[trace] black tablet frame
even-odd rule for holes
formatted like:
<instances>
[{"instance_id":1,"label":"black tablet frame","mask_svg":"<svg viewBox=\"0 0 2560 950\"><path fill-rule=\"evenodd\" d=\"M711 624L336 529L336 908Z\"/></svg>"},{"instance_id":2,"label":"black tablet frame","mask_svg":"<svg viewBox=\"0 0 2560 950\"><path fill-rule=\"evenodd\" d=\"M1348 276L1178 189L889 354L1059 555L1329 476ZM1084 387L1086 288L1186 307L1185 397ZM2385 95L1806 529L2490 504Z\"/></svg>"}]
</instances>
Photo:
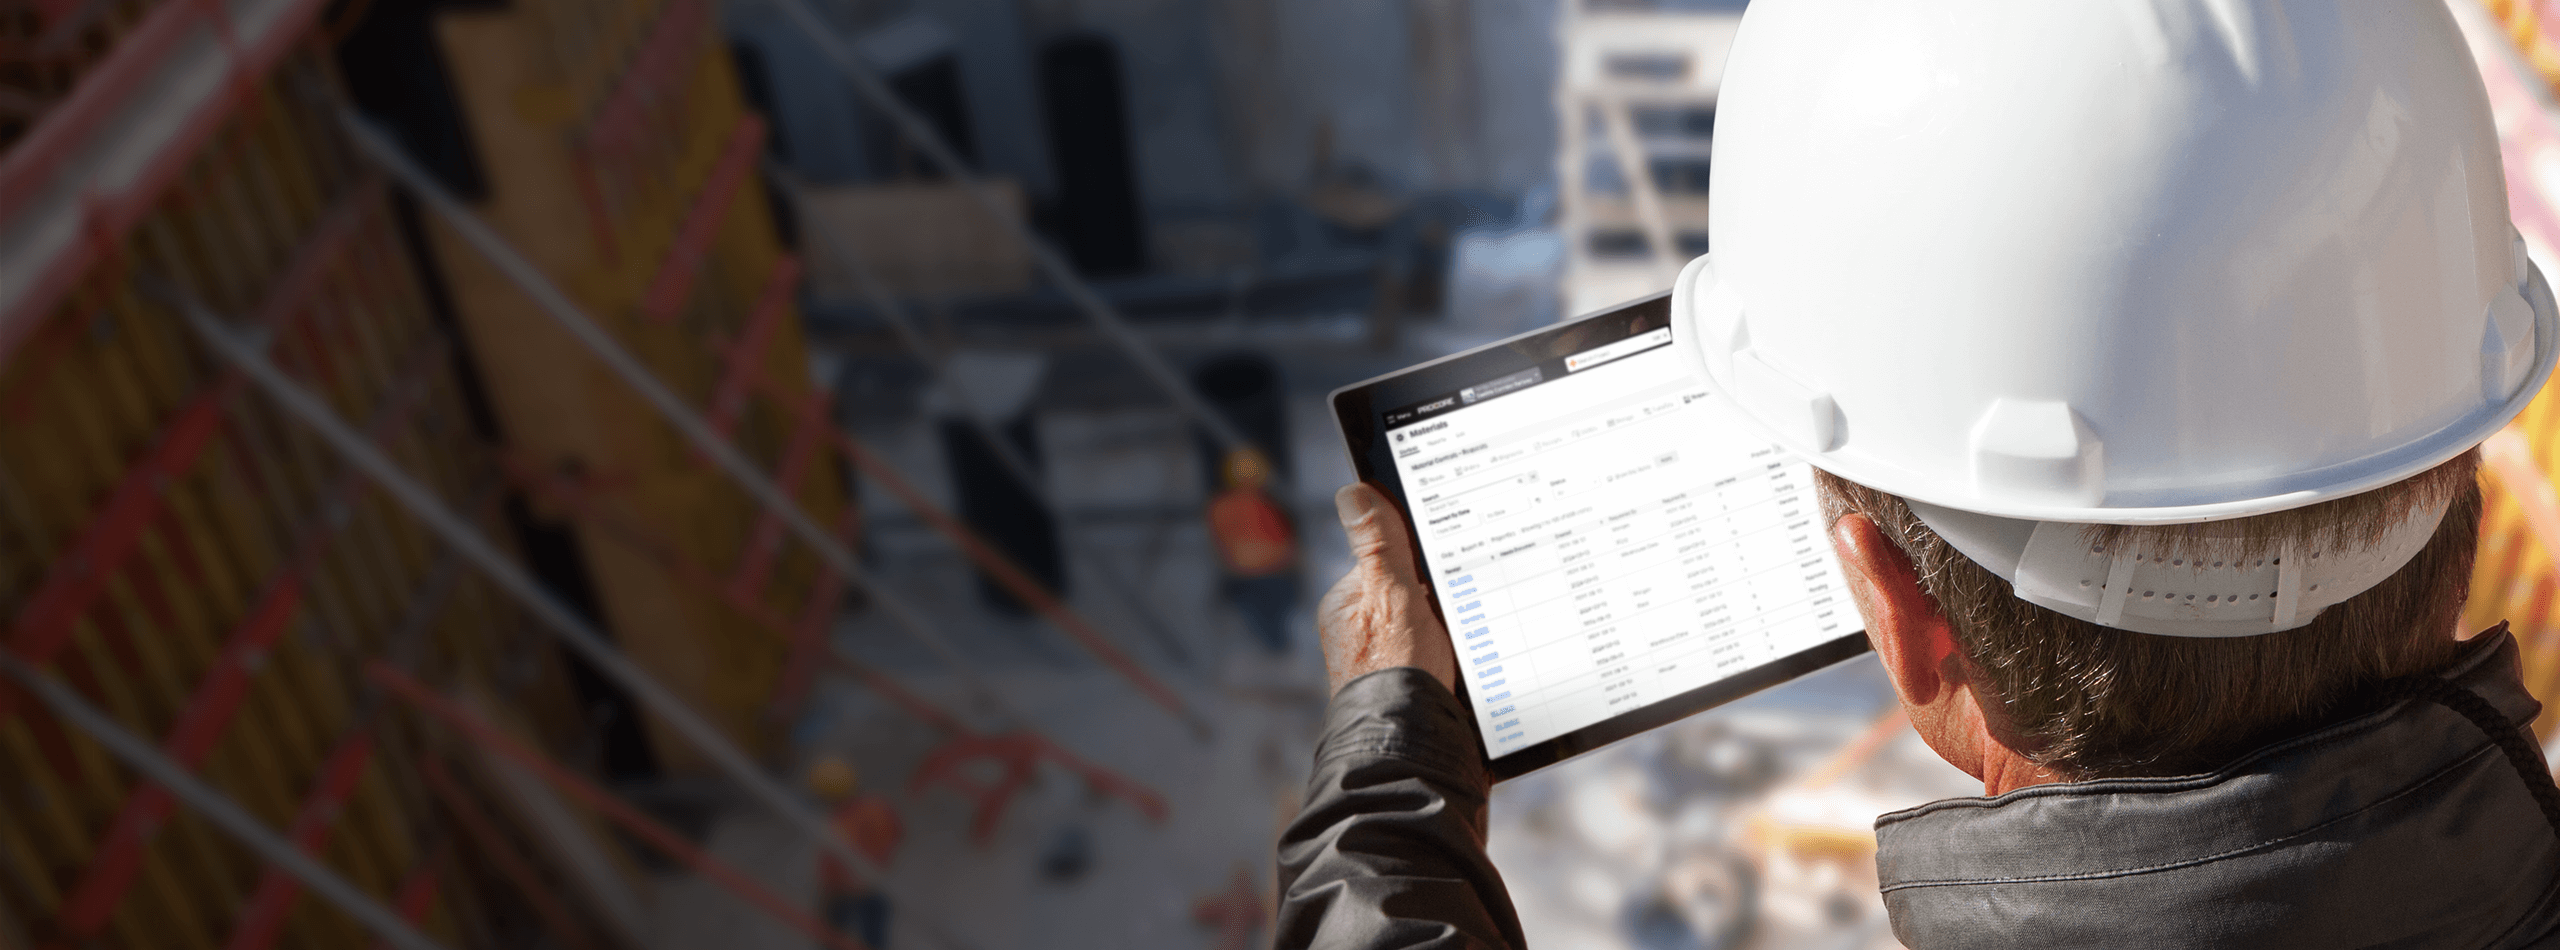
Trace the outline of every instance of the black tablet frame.
<instances>
[{"instance_id":1,"label":"black tablet frame","mask_svg":"<svg viewBox=\"0 0 2560 950\"><path fill-rule=\"evenodd\" d=\"M1541 367L1596 346L1670 326L1671 294L1665 292L1334 390L1328 399L1359 478L1386 491L1404 518L1409 538L1418 539L1385 434L1384 414L1480 382ZM1497 782L1515 778L1859 656L1871 649L1864 629L1496 758L1488 757L1473 714L1466 717L1475 747ZM1417 539L1415 553L1421 576L1433 576ZM1431 596L1435 616L1444 610L1435 584ZM1461 703L1472 707L1464 681L1457 684ZM1675 328L1673 345L1688 345Z\"/></svg>"}]
</instances>

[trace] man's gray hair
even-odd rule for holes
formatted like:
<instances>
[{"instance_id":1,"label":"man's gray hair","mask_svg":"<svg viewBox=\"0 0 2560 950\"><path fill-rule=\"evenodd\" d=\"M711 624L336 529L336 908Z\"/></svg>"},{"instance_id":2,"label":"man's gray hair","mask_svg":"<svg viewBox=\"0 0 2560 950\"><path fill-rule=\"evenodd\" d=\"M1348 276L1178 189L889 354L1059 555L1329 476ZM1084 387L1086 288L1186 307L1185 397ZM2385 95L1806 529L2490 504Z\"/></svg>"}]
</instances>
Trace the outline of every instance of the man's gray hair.
<instances>
[{"instance_id":1,"label":"man's gray hair","mask_svg":"<svg viewBox=\"0 0 2560 950\"><path fill-rule=\"evenodd\" d=\"M2039 764L2073 778L2181 774L2208 770L2258 745L2318 723L2361 701L2374 683L2442 668L2463 649L2453 630L2467 594L2482 508L2476 450L2398 484L2304 508L2215 524L2209 533L2178 526L2092 526L2092 544L2139 544L2166 553L2209 557L2256 557L2280 550L2287 541L2313 548L2360 548L2414 510L2443 504L2447 510L2432 539L2408 564L2372 589L2325 610L2309 625L2281 633L2229 638L2158 637L2099 626L2017 599L2008 582L1970 560L1921 522L1903 499L1817 471L1827 521L1862 513L1911 561L1923 587L1950 623L1974 691L2000 740Z\"/></svg>"}]
</instances>

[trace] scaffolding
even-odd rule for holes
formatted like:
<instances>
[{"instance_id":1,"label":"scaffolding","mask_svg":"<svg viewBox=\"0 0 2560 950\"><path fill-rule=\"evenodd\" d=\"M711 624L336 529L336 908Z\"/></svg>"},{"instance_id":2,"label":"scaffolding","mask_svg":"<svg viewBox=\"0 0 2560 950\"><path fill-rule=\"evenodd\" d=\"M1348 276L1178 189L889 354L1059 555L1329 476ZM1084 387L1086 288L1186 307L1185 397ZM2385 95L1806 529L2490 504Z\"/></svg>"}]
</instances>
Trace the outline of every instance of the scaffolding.
<instances>
[{"instance_id":1,"label":"scaffolding","mask_svg":"<svg viewBox=\"0 0 2560 950\"><path fill-rule=\"evenodd\" d=\"M1708 251L1706 190L1718 89L1724 59L1740 21L1740 13L1647 9L1631 4L1565 0L1557 29L1563 51L1562 74L1557 85L1559 209L1566 256L1565 312L1577 315L1668 289L1683 263Z\"/></svg>"},{"instance_id":2,"label":"scaffolding","mask_svg":"<svg viewBox=\"0 0 2560 950\"><path fill-rule=\"evenodd\" d=\"M874 693L939 741L905 782L911 793L958 795L983 842L1036 774L1062 774L1108 805L1166 822L1164 795L1085 756L984 683L954 703L839 648L829 632L853 590L968 684L980 675L919 609L857 559L853 476L896 498L1156 709L1206 736L1201 702L953 517L831 417L830 394L809 378L794 306L801 262L774 242L760 175L763 123L741 109L704 0L550 0L439 15L434 41L462 49L454 85L486 179L468 200L347 106L314 0L11 2L2 11L0 138L0 730L0 910L0 946L225 948L558 946L602 949L643 943L612 885L632 872L615 833L677 862L815 942L862 946L608 788L575 672L590 671L638 704L662 766L718 776L830 857L907 900L916 885L873 863L775 775L777 729L822 672ZM1607 230L1636 233L1643 280L1664 280L1705 219L1682 164L1711 124L1716 23L1577 9L1566 21L1565 163L1572 254L1598 274ZM2536 691L2560 684L2560 493L2560 411L2545 397L2487 447L2490 498L2474 615L2515 617ZM848 79L986 210L1191 421L1231 446L1238 436L797 0L763 0L810 28ZM2553 32L2531 4L2456 2L2488 83L2510 169L2529 169L2560 146ZM595 600L583 604L522 551L511 503L574 540ZM2560 247L2560 196L2511 171L2513 215L2539 258ZM1231 946L1264 922L1250 878L1194 909ZM914 341L906 314L867 278L877 308ZM926 920L936 943L967 950L952 921ZM1594 167L1615 169L1622 192L1591 187ZM1011 476L1040 491L1027 463L1005 457Z\"/></svg>"},{"instance_id":3,"label":"scaffolding","mask_svg":"<svg viewBox=\"0 0 2560 950\"><path fill-rule=\"evenodd\" d=\"M514 712L558 742L576 717L558 665L508 636L523 619L490 585L463 576L422 530L192 339L167 302L177 292L242 312L261 350L305 379L375 447L418 473L425 489L487 526L498 475L397 226L391 193L339 135L325 97L333 81L322 53L303 43L316 3L231 5L175 3L36 11L38 25L113 40L1 159L0 406L0 604L9 604L7 649L16 686L0 709L0 751L14 776L0 818L0 943L236 948L355 945L367 928L404 947L487 941L522 909L441 832L445 818L414 781L426 753L411 723L386 715L353 675L366 657L398 655L438 676L503 684Z\"/></svg>"}]
</instances>

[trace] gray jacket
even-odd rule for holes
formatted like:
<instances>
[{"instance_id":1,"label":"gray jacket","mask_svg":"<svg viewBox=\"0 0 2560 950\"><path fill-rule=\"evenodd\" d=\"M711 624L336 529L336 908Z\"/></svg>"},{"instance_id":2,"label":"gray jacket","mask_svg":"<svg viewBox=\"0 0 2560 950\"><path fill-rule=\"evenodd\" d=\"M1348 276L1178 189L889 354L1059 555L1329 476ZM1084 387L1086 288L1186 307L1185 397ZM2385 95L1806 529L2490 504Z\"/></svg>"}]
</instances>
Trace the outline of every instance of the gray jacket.
<instances>
[{"instance_id":1,"label":"gray jacket","mask_svg":"<svg viewBox=\"0 0 2560 950\"><path fill-rule=\"evenodd\" d=\"M2441 699L2407 699L2262 749L2208 775L2039 785L1996 797L1942 801L1880 817L1878 868L1896 936L1913 949L2058 947L2445 948L2560 947L2560 801L2524 728L2541 707L2522 688L2515 644L2501 628L2439 677L2454 689L2426 688ZM1332 701L1307 802L1278 845L1281 906L1274 945L1281 948L1520 947L1525 942L1505 889L1483 850L1488 780L1457 699L1418 669L1376 672L1348 685ZM2501 718L2509 735L2502 744L2483 731Z\"/></svg>"}]
</instances>

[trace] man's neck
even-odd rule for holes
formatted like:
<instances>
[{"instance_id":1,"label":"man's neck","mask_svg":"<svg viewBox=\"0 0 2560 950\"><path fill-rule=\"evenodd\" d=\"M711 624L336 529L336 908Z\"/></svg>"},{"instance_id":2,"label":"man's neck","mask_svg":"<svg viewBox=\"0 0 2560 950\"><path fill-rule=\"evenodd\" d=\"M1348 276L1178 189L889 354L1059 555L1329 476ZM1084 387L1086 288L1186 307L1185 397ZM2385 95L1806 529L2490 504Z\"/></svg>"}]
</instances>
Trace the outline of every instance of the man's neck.
<instances>
[{"instance_id":1,"label":"man's neck","mask_svg":"<svg viewBox=\"0 0 2560 950\"><path fill-rule=\"evenodd\" d=\"M2023 787L2066 781L2065 777L2017 752L1994 735L1979 707L1969 695L1965 700L1974 747L1979 757L1974 774L1983 781L1986 796L1995 797Z\"/></svg>"}]
</instances>

